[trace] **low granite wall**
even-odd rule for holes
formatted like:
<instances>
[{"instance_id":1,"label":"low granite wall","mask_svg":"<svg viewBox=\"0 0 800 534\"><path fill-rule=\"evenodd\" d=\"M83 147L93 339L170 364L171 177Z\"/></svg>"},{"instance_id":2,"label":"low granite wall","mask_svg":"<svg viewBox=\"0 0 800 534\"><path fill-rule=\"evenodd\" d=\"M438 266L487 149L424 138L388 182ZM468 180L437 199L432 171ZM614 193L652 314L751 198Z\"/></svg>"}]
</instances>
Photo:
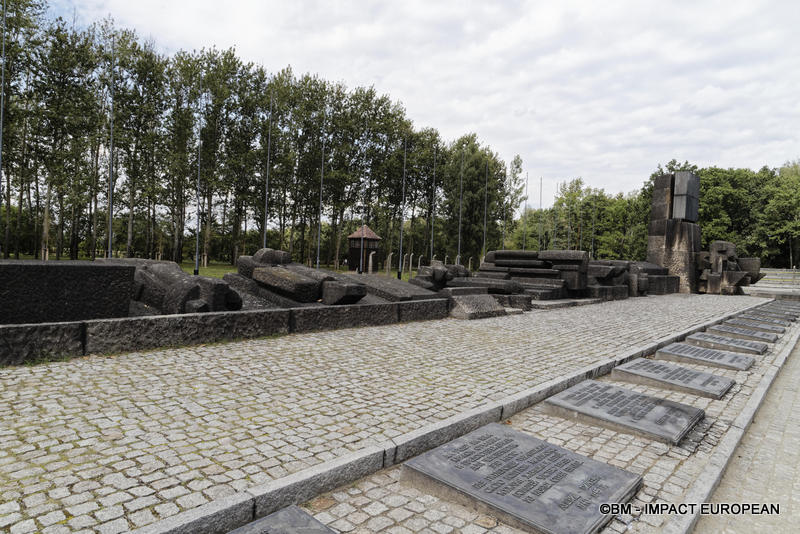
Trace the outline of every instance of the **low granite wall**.
<instances>
[{"instance_id":1,"label":"low granite wall","mask_svg":"<svg viewBox=\"0 0 800 534\"><path fill-rule=\"evenodd\" d=\"M0 326L0 365L17 365L38 361L80 356L84 354L84 345L85 327L83 322L60 322L58 323L19 324Z\"/></svg>"},{"instance_id":2,"label":"low granite wall","mask_svg":"<svg viewBox=\"0 0 800 534\"><path fill-rule=\"evenodd\" d=\"M251 338L282 334L391 324L399 322L448 318L448 299L431 299L389 303L240 311L148 316L55 323L0 325L0 365L16 365L44 360L73 357L96 353L114 353Z\"/></svg>"},{"instance_id":3,"label":"low granite wall","mask_svg":"<svg viewBox=\"0 0 800 534\"><path fill-rule=\"evenodd\" d=\"M390 324L398 322L397 303L388 303L384 304L375 304L321 307L291 308L290 328L292 332L303 332L339 329L353 327L374 326Z\"/></svg>"},{"instance_id":4,"label":"low granite wall","mask_svg":"<svg viewBox=\"0 0 800 534\"><path fill-rule=\"evenodd\" d=\"M276 309L229 312L221 312L152 316L118 319L86 321L86 353L110 353L173 346L181 346L237 339L260 337L277 334L285 334L289 332L289 324L290 310Z\"/></svg>"}]
</instances>

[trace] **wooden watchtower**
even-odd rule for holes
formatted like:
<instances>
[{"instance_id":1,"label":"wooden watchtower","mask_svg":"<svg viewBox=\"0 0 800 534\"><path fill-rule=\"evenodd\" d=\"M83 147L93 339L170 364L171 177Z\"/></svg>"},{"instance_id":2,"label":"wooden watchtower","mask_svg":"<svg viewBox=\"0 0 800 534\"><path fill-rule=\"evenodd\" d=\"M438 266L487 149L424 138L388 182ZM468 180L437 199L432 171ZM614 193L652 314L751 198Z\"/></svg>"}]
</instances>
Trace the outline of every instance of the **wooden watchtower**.
<instances>
[{"instance_id":1,"label":"wooden watchtower","mask_svg":"<svg viewBox=\"0 0 800 534\"><path fill-rule=\"evenodd\" d=\"M354 271L358 270L361 264L360 259L362 251L362 240L363 242L363 270L365 273L368 269L369 258L371 252L377 252L373 258L373 266L376 270L378 266L378 262L383 262L382 254L379 248L380 237L366 225L363 225L348 236L348 244L349 248L348 261L349 270Z\"/></svg>"}]
</instances>

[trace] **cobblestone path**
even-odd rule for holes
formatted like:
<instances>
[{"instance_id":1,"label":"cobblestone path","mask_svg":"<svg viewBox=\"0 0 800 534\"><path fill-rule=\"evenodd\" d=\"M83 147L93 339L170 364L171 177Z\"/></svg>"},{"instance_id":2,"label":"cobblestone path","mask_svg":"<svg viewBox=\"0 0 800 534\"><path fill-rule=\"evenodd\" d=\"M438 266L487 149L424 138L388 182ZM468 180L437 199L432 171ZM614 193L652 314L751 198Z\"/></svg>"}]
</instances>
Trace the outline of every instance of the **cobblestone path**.
<instances>
[{"instance_id":1,"label":"cobblestone path","mask_svg":"<svg viewBox=\"0 0 800 534\"><path fill-rule=\"evenodd\" d=\"M544 382L571 371L763 300L749 297L671 295L642 298L476 321L444 320L288 336L249 341L108 356L99 355L37 366L0 369L0 530L13 533L122 532L399 435Z\"/></svg>"},{"instance_id":2,"label":"cobblestone path","mask_svg":"<svg viewBox=\"0 0 800 534\"><path fill-rule=\"evenodd\" d=\"M796 323L766 354L757 356L754 365L746 372L683 363L679 365L732 378L737 382L728 393L718 400L651 386L635 385L605 376L598 379L646 394L705 409L706 416L677 447L628 433L551 415L539 403L504 421L516 429L588 457L643 476L643 486L631 501L634 510L643 508L645 503L680 504L693 483L702 477L719 443L743 408L766 372L800 326ZM404 481L402 466L394 466L303 503L303 507L320 521L344 533L431 534L524 534L491 516L441 498ZM786 392L778 394L784 384L773 384L770 395L785 403L786 410L773 407L770 419L763 422L773 439L758 438L759 459L750 453L744 474L731 468L715 500L727 485L724 498L725 502L781 502L782 515L762 522L765 516L755 516L746 521L701 525L695 532L718 533L795 532L799 492L795 490L794 507L785 506L793 489L798 487L798 428L800 405L797 382L800 377L800 347L790 357L796 371L784 375L785 384L792 383ZM663 530L671 516L635 514L615 517L600 534L655 534ZM798 408L794 414L787 413L790 405ZM775 456L771 451L783 451Z\"/></svg>"},{"instance_id":3,"label":"cobblestone path","mask_svg":"<svg viewBox=\"0 0 800 534\"><path fill-rule=\"evenodd\" d=\"M800 517L800 345L798 345L777 376L763 403L739 444L720 484L711 499L711 503L740 503L779 504L781 515L703 516L694 531L699 534L768 532L775 533L794 533L798 531L797 521Z\"/></svg>"}]
</instances>

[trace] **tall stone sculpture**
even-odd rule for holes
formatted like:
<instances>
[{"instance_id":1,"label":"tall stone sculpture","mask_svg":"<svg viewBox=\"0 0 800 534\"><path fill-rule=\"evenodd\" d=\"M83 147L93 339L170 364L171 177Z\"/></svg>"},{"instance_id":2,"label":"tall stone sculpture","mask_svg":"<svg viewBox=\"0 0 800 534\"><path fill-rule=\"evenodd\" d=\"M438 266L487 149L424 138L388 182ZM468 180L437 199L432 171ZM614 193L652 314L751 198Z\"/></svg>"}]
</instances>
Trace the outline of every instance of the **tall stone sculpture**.
<instances>
[{"instance_id":1,"label":"tall stone sculpture","mask_svg":"<svg viewBox=\"0 0 800 534\"><path fill-rule=\"evenodd\" d=\"M683 293L697 292L697 281L696 258L701 249L701 236L700 227L697 223L699 207L699 177L690 171L679 171L673 174L659 176L655 179L648 237L647 261L666 268L670 275L680 276L679 291Z\"/></svg>"}]
</instances>

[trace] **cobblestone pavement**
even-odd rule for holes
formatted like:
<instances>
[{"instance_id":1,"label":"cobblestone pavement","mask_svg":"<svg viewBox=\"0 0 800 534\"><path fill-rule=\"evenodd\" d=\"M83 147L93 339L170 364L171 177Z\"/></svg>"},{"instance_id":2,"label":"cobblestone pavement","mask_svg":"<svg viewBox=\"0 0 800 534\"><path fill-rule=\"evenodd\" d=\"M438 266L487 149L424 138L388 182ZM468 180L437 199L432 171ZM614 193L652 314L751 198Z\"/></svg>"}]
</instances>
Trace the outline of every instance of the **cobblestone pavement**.
<instances>
[{"instance_id":1,"label":"cobblestone pavement","mask_svg":"<svg viewBox=\"0 0 800 534\"><path fill-rule=\"evenodd\" d=\"M798 531L797 521L800 517L800 345L798 345L776 378L761 407L736 450L721 482L711 499L712 503L750 503L765 504L776 503L780 505L780 515L703 516L694 531L699 534L714 533L748 533L757 532L794 533Z\"/></svg>"},{"instance_id":2,"label":"cobblestone pavement","mask_svg":"<svg viewBox=\"0 0 800 534\"><path fill-rule=\"evenodd\" d=\"M767 354L756 357L756 362L747 372L689 364L681 365L735 379L736 383L723 398L716 400L661 388L632 384L605 376L601 380L651 395L691 405L705 410L706 416L677 447L643 437L549 415L539 403L506 420L512 427L596 460L642 475L645 483L631 502L634 508L650 503L680 504L689 486L700 476L732 422L741 411L777 354L790 340L791 336L800 326L795 324ZM477 533L493 532L512 533L519 532L489 515L482 514L419 490L403 480L401 466L395 466L350 485L320 496L302 505L318 519L342 532L357 534L380 532L396 534L444 534L452 532ZM614 518L603 530L603 534L630 532L639 533L658 533L665 525L670 516L636 514ZM799 452L797 447L798 427L783 426L787 414L782 413L781 431L784 435L785 462L792 466L788 481L783 478L782 491L791 491L794 472L800 472L796 464ZM740 489L745 478L734 476L729 484ZM796 384L790 393L793 403L800 403ZM736 532L761 532L769 530L750 526ZM764 502L758 488L749 498ZM797 372L795 379L800 378L800 364L794 361ZM715 526L703 532L721 532ZM783 475L776 473L770 478L780 480ZM794 354L800 360L800 348ZM793 419L800 420L796 412ZM784 528L788 528L784 515Z\"/></svg>"},{"instance_id":3,"label":"cobblestone pavement","mask_svg":"<svg viewBox=\"0 0 800 534\"><path fill-rule=\"evenodd\" d=\"M749 297L669 295L475 321L444 320L288 336L231 343L109 356L96 356L36 366L0 369L0 532L122 532L387 439L509 395L728 312L763 301ZM600 447L594 455L613 454L626 438L608 437L611 445ZM681 458L677 448L666 456L673 461Z\"/></svg>"}]
</instances>

